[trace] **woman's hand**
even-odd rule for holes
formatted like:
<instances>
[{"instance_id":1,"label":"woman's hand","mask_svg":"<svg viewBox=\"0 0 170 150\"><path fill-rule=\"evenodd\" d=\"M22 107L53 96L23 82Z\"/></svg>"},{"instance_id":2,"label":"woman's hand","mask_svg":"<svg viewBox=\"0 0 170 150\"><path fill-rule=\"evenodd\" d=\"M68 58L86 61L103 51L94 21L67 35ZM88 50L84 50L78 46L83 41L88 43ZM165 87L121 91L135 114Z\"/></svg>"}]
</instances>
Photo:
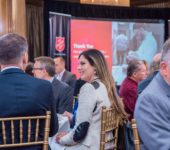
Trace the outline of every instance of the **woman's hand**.
<instances>
[{"instance_id":1,"label":"woman's hand","mask_svg":"<svg viewBox=\"0 0 170 150\"><path fill-rule=\"evenodd\" d=\"M65 111L63 114L63 116L68 117L68 119L70 123L71 126L72 120L72 114L69 112Z\"/></svg>"},{"instance_id":2,"label":"woman's hand","mask_svg":"<svg viewBox=\"0 0 170 150\"><path fill-rule=\"evenodd\" d=\"M60 143L60 139L68 133L66 132L59 132L56 137L56 142L59 143Z\"/></svg>"}]
</instances>

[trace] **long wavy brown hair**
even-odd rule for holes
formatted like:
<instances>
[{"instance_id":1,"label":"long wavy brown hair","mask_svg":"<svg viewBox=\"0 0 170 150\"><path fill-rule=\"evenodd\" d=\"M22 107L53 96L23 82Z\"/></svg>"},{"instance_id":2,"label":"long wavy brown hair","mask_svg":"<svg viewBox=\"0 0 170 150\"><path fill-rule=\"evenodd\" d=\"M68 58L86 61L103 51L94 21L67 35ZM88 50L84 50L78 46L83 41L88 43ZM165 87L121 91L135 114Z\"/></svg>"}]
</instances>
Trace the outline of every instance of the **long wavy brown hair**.
<instances>
[{"instance_id":1,"label":"long wavy brown hair","mask_svg":"<svg viewBox=\"0 0 170 150\"><path fill-rule=\"evenodd\" d=\"M111 102L113 108L120 114L121 118L126 119L127 119L127 115L124 109L123 103L122 100L117 94L115 85L114 80L109 70L105 59L104 56L99 50L95 49L88 49L90 50L83 51L79 56L80 59L80 56L84 56L89 62L91 66L93 66L96 70L96 74L104 85L105 85L108 93L109 98Z\"/></svg>"}]
</instances>

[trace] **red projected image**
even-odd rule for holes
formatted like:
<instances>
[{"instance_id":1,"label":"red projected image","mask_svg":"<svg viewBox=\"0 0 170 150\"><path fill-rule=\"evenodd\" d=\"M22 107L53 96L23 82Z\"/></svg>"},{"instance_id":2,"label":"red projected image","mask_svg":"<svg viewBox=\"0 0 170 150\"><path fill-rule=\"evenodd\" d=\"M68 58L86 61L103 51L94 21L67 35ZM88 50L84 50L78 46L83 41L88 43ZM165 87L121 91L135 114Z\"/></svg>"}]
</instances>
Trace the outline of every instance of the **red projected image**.
<instances>
[{"instance_id":1,"label":"red projected image","mask_svg":"<svg viewBox=\"0 0 170 150\"><path fill-rule=\"evenodd\" d=\"M98 49L103 53L108 63L110 69L111 71L112 65L112 22L106 21L102 21L76 20L72 19L74 20L71 20L71 72L75 74L76 74L77 77L79 77L79 74L77 70L78 58L79 54L83 51L89 49L94 49L92 48Z\"/></svg>"}]
</instances>

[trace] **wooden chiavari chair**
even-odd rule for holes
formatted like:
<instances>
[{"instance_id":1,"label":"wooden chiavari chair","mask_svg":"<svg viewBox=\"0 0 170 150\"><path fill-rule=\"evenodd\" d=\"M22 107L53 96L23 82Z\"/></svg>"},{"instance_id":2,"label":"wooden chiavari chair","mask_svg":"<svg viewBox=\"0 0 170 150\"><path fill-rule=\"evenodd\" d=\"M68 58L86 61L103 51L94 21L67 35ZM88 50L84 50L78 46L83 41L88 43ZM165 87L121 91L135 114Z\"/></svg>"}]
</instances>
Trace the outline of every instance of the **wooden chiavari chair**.
<instances>
[{"instance_id":1,"label":"wooden chiavari chair","mask_svg":"<svg viewBox=\"0 0 170 150\"><path fill-rule=\"evenodd\" d=\"M115 150L117 149L118 135L118 130L120 121L120 117L117 114L114 108L107 108L104 106L102 107L102 111L101 128L101 134L100 138L101 136L100 143L100 150L104 150L107 149L111 150ZM107 135L110 133L112 134L112 135L109 139ZM111 145L107 147L107 144Z\"/></svg>"},{"instance_id":2,"label":"wooden chiavari chair","mask_svg":"<svg viewBox=\"0 0 170 150\"><path fill-rule=\"evenodd\" d=\"M131 122L132 122L133 135L134 139L135 150L140 150L140 140L137 128L136 120L134 119L133 118Z\"/></svg>"},{"instance_id":3,"label":"wooden chiavari chair","mask_svg":"<svg viewBox=\"0 0 170 150\"><path fill-rule=\"evenodd\" d=\"M0 118L0 122L2 130L3 131L0 131L2 134L2 143L0 143L0 148L20 147L26 146L41 145L42 145L43 149L42 147L43 150L48 150L48 140L50 128L50 126L51 112L47 110L46 115L40 116L34 116L18 117L4 118ZM10 135L11 143L7 142L7 136L9 136L9 133L6 133L6 129L9 128L10 125L10 130L8 131L11 131ZM35 133L33 138L32 135L32 125L34 121L35 127ZM24 132L27 132L27 141L23 140L23 136ZM43 139L39 139L39 134L40 131L43 131ZM27 123L27 131L24 131L24 126L26 121ZM40 124L43 120L44 124L43 122L44 125L43 130L42 130L42 126L40 126ZM16 139L17 137L19 141L20 142L15 143ZM16 136L17 134L18 136L18 137ZM7 126L8 123L8 128ZM17 128L18 130L15 129ZM18 131L17 133L15 132ZM33 139L35 140L32 140Z\"/></svg>"}]
</instances>

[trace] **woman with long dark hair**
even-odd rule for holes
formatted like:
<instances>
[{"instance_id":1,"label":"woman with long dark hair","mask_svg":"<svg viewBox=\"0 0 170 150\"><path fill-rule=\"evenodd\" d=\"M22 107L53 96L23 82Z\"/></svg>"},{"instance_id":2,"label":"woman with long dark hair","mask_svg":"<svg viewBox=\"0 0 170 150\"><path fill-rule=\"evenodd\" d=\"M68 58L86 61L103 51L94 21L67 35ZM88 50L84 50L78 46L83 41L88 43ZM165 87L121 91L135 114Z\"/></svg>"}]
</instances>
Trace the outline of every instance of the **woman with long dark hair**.
<instances>
[{"instance_id":1,"label":"woman with long dark hair","mask_svg":"<svg viewBox=\"0 0 170 150\"><path fill-rule=\"evenodd\" d=\"M63 145L66 145L66 150L78 149L79 150L99 150L100 144L100 140L101 118L101 107L103 106L110 107L114 107L117 112L122 118L126 118L126 114L123 107L121 100L117 95L115 86L114 81L110 73L105 59L102 53L98 50L94 49L90 49L81 53L79 57L78 71L79 71L81 79L87 82L81 87L80 92L78 98L79 103L76 115L76 120L75 125L73 129L71 129L69 133L58 133L57 138L56 137L57 142Z\"/></svg>"}]
</instances>

